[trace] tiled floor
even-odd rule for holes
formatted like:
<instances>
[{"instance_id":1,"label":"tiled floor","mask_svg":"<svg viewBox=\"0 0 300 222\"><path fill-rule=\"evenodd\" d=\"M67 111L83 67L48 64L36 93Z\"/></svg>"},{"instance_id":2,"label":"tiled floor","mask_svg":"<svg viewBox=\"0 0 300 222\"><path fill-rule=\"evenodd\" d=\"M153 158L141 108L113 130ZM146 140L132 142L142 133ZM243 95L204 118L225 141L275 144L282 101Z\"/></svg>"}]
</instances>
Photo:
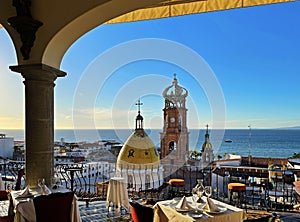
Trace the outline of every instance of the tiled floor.
<instances>
[{"instance_id":1,"label":"tiled floor","mask_svg":"<svg viewBox=\"0 0 300 222\"><path fill-rule=\"evenodd\" d=\"M90 202L88 207L87 207L85 202L79 200L78 204L82 220L82 222L129 222L133 221L131 220L129 212L127 212L123 211L123 215L119 216L116 211L114 211L108 212L105 205L105 201L98 201ZM300 213L295 213L277 212L278 216L279 216L281 221L286 222L300 222ZM0 201L0 216L2 216L7 215L8 203L8 201Z\"/></svg>"},{"instance_id":2,"label":"tiled floor","mask_svg":"<svg viewBox=\"0 0 300 222\"><path fill-rule=\"evenodd\" d=\"M280 219L284 222L300 222L300 213L291 213L281 212L277 212L277 215L278 213Z\"/></svg>"},{"instance_id":3,"label":"tiled floor","mask_svg":"<svg viewBox=\"0 0 300 222\"><path fill-rule=\"evenodd\" d=\"M88 206L89 207L87 207L85 202L83 202L79 201L79 204L78 204L81 216L82 222L105 222L109 221L124 222L128 222L132 221L130 215L130 213L123 210L121 215L115 210L111 210L109 213L105 205L105 201L98 201L90 202Z\"/></svg>"},{"instance_id":4,"label":"tiled floor","mask_svg":"<svg viewBox=\"0 0 300 222\"><path fill-rule=\"evenodd\" d=\"M2 216L6 216L8 213L9 204L9 200L1 200L0 203L0 217Z\"/></svg>"}]
</instances>

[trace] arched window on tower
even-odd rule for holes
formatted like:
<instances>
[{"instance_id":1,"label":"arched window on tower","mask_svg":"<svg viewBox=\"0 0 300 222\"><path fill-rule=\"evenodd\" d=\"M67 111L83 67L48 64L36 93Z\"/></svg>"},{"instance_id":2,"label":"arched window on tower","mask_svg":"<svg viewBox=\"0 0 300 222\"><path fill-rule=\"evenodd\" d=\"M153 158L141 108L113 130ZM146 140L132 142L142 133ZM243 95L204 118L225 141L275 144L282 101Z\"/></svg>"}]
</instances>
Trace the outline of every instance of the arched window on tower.
<instances>
[{"instance_id":1,"label":"arched window on tower","mask_svg":"<svg viewBox=\"0 0 300 222\"><path fill-rule=\"evenodd\" d=\"M174 154L176 151L177 147L177 143L175 141L171 141L169 144L169 153L173 152Z\"/></svg>"}]
</instances>

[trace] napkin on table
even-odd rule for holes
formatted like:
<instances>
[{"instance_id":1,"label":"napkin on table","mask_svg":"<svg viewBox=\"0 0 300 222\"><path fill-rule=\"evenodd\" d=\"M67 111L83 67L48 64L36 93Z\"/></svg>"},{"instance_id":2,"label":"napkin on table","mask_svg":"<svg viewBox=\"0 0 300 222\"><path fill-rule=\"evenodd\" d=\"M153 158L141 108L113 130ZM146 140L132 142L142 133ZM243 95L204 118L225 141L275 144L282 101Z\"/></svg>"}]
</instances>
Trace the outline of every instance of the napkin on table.
<instances>
[{"instance_id":1,"label":"napkin on table","mask_svg":"<svg viewBox=\"0 0 300 222\"><path fill-rule=\"evenodd\" d=\"M163 204L158 204L158 203L154 205L154 217L153 221L156 222L194 222L195 220L191 217L184 215L183 215L179 213L175 210L168 206L164 206Z\"/></svg>"},{"instance_id":2,"label":"napkin on table","mask_svg":"<svg viewBox=\"0 0 300 222\"><path fill-rule=\"evenodd\" d=\"M51 190L45 185L44 185L41 187L42 191L42 195L47 195L51 193Z\"/></svg>"},{"instance_id":3,"label":"napkin on table","mask_svg":"<svg viewBox=\"0 0 300 222\"><path fill-rule=\"evenodd\" d=\"M205 206L204 205L204 209L205 209L211 212L219 212L222 210L215 204L214 203L208 196L207 198L207 202Z\"/></svg>"},{"instance_id":4,"label":"napkin on table","mask_svg":"<svg viewBox=\"0 0 300 222\"><path fill-rule=\"evenodd\" d=\"M29 197L33 195L30 191L29 186L26 186L17 197L20 198L25 197Z\"/></svg>"},{"instance_id":5,"label":"napkin on table","mask_svg":"<svg viewBox=\"0 0 300 222\"><path fill-rule=\"evenodd\" d=\"M175 208L184 210L188 210L192 208L187 202L186 198L187 197L183 196L176 206L175 207Z\"/></svg>"}]
</instances>

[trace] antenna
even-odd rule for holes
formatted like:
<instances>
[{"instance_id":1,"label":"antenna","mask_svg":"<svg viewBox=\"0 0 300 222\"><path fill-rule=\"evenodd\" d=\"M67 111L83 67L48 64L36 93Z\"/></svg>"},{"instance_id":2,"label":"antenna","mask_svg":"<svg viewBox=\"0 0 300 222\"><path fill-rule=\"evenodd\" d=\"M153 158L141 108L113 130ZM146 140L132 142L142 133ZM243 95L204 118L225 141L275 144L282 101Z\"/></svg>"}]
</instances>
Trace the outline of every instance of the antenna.
<instances>
[{"instance_id":1,"label":"antenna","mask_svg":"<svg viewBox=\"0 0 300 222\"><path fill-rule=\"evenodd\" d=\"M250 124L248 125L249 131L249 139L248 144L249 152L249 156L251 153L251 135L252 137L251 132L251 125Z\"/></svg>"}]
</instances>

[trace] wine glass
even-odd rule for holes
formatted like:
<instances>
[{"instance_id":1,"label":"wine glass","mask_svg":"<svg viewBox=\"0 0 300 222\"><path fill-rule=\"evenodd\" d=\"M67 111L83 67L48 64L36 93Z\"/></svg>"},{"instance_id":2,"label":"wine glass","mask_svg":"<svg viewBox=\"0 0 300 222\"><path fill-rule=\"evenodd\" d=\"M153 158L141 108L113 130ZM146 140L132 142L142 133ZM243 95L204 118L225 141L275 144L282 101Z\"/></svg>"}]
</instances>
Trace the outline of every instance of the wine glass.
<instances>
[{"instance_id":1,"label":"wine glass","mask_svg":"<svg viewBox=\"0 0 300 222\"><path fill-rule=\"evenodd\" d=\"M207 197L210 197L212 194L212 187L210 186L205 186L204 188L204 192Z\"/></svg>"},{"instance_id":2,"label":"wine glass","mask_svg":"<svg viewBox=\"0 0 300 222\"><path fill-rule=\"evenodd\" d=\"M199 186L197 188L197 194L200 201L202 201L203 193L204 193L204 189L203 185Z\"/></svg>"},{"instance_id":3,"label":"wine glass","mask_svg":"<svg viewBox=\"0 0 300 222\"><path fill-rule=\"evenodd\" d=\"M52 189L58 189L59 188L59 184L60 182L59 178L55 177L51 178L51 183Z\"/></svg>"},{"instance_id":4,"label":"wine glass","mask_svg":"<svg viewBox=\"0 0 300 222\"><path fill-rule=\"evenodd\" d=\"M45 184L45 179L43 178L38 178L38 185L41 189Z\"/></svg>"},{"instance_id":5,"label":"wine glass","mask_svg":"<svg viewBox=\"0 0 300 222\"><path fill-rule=\"evenodd\" d=\"M197 206L197 202L199 198L198 195L198 188L193 188L192 191L192 199L194 208L194 212L197 213L198 211Z\"/></svg>"}]
</instances>

